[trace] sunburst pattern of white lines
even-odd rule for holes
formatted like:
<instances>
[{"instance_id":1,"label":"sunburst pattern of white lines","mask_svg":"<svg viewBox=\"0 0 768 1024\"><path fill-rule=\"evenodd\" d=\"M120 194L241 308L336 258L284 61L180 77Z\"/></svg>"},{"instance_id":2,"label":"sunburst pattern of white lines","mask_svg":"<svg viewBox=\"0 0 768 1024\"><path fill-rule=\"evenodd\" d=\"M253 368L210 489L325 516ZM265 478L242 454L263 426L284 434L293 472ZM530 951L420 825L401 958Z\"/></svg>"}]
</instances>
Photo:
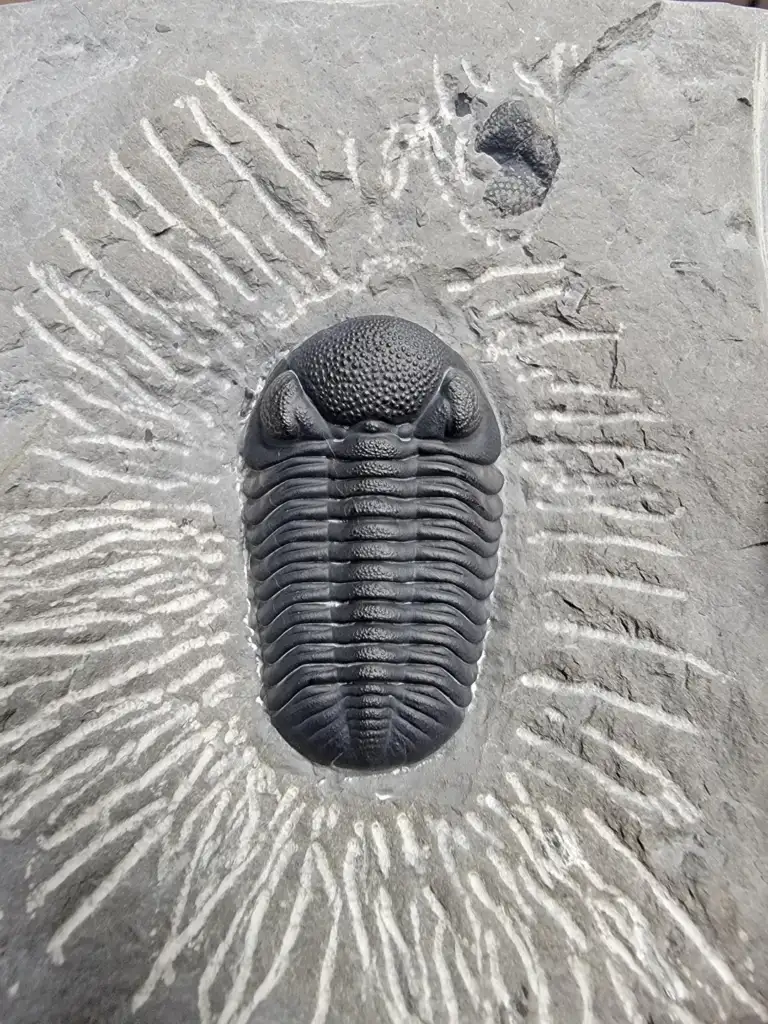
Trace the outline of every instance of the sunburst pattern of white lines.
<instances>
[{"instance_id":1,"label":"sunburst pattern of white lines","mask_svg":"<svg viewBox=\"0 0 768 1024\"><path fill-rule=\"evenodd\" d=\"M121 259L68 230L61 231L79 271L33 261L34 296L15 307L52 382L49 414L60 421L59 440L34 446L35 470L24 483L32 499L1 518L1 836L34 835L41 850L29 868L26 908L48 937L48 954L59 963L140 866L175 896L167 932L159 936L132 1004L139 1013L182 964L197 963L200 1024L248 1024L303 963L307 988L290 983L297 1018L316 1024L344 1019L344 1006L393 1022L642 1020L655 1008L682 1024L724 1019L734 1004L768 1015L683 905L610 824L609 809L639 827L685 833L701 813L669 771L604 722L638 720L682 743L695 742L701 727L681 708L637 699L631 686L609 686L600 661L620 649L637 678L659 665L723 680L720 672L653 624L658 609L684 611L688 594L675 569L681 558L674 480L682 456L664 443L664 416L640 392L616 385L610 360L621 333L600 327L555 327L551 314L570 287L563 264L533 264L520 244L474 215L480 187L471 169L471 119L456 116L449 82L435 58L432 86L416 118L392 124L380 140L340 138L346 186L333 192L286 148L276 133L212 72L177 103L171 131L144 120L141 159L129 162L114 153L94 192L121 243ZM299 321L311 307L368 292L374 278L442 261L399 235L393 212L415 189L437 198L482 254L472 274L446 280L443 300L482 329L482 361L511 364L530 402L529 438L520 466L527 488L527 547L540 561L541 661L518 679L519 689L540 696L539 712L516 730L519 751L466 806L442 812L415 798L341 808L313 785L281 777L254 746L233 701L239 678L229 652L240 640L243 599L233 594L232 549L206 496L236 485L232 431L202 395L232 374L251 383L272 353L265 341ZM362 215L383 255L339 271L322 218L341 202ZM224 201L184 158L185 139L193 137L240 183L239 203ZM549 85L521 67L518 84L543 100L556 95L565 50L552 53ZM461 60L463 87L501 96L499 83ZM571 706L601 710L601 717L568 715ZM588 349L590 373L571 369ZM566 655L580 651L581 677Z\"/></svg>"}]
</instances>

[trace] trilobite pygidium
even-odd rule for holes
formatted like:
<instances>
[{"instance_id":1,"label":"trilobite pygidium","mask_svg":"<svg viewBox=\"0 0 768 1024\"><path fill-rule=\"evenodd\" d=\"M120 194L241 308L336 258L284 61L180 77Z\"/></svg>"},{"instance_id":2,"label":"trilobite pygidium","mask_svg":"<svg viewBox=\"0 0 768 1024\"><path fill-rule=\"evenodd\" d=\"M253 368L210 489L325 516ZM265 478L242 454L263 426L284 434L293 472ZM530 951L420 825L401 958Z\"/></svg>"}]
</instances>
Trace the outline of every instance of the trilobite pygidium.
<instances>
[{"instance_id":1,"label":"trilobite pygidium","mask_svg":"<svg viewBox=\"0 0 768 1024\"><path fill-rule=\"evenodd\" d=\"M349 320L313 335L273 370L251 414L243 443L246 544L248 549L252 622L261 644L263 700L273 724L288 743L313 762L349 769L381 770L417 762L433 752L458 730L471 697L488 622L500 534L502 473L493 465L500 453L499 425L483 389L463 359L426 329L397 317L369 316Z\"/></svg>"}]
</instances>

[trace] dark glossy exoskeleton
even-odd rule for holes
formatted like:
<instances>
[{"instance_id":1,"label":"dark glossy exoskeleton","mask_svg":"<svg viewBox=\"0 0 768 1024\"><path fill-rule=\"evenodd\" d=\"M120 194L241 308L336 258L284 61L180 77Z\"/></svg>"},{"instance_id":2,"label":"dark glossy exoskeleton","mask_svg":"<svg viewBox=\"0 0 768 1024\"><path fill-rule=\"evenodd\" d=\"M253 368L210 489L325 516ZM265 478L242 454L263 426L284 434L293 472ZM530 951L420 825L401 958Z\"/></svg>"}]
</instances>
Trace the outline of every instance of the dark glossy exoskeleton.
<instances>
[{"instance_id":1,"label":"dark glossy exoskeleton","mask_svg":"<svg viewBox=\"0 0 768 1024\"><path fill-rule=\"evenodd\" d=\"M252 620L261 645L264 702L273 724L288 743L313 762L347 769L382 770L414 763L435 751L459 728L469 704L487 627L500 535L502 473L493 465L500 453L500 427L483 389L464 361L428 330L396 317L369 316L346 321L308 338L274 369L254 406L244 440L245 533L248 553Z\"/></svg>"}]
</instances>

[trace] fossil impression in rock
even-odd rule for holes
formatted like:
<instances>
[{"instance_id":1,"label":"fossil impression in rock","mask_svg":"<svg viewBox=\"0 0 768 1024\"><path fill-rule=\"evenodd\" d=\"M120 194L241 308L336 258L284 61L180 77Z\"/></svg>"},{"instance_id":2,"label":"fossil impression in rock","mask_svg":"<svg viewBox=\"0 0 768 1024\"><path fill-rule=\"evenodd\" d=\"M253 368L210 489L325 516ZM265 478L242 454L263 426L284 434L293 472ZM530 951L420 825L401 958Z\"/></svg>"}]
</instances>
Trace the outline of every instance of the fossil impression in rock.
<instances>
[{"instance_id":1,"label":"fossil impression in rock","mask_svg":"<svg viewBox=\"0 0 768 1024\"><path fill-rule=\"evenodd\" d=\"M354 318L317 333L291 352L272 372L252 412L244 441L245 534L249 557L252 621L260 640L263 668L263 699L273 724L292 747L316 763L356 770L382 770L414 763L433 753L459 729L471 699L488 622L501 528L503 474L493 465L500 454L500 426L480 383L463 360L432 333L408 321L387 315Z\"/></svg>"}]
</instances>

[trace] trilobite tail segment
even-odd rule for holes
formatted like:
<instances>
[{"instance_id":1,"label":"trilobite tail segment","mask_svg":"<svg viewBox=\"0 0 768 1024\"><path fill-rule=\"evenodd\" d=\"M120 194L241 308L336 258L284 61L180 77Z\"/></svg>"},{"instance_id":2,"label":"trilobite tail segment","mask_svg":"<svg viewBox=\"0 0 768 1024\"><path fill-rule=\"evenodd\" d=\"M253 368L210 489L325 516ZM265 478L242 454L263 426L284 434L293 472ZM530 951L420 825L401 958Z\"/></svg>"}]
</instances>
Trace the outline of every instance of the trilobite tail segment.
<instances>
[{"instance_id":1,"label":"trilobite tail segment","mask_svg":"<svg viewBox=\"0 0 768 1024\"><path fill-rule=\"evenodd\" d=\"M499 425L479 383L461 358L425 329L392 317L366 317L345 322L312 337L275 368L253 410L244 441L245 534L249 558L251 618L261 644L263 699L273 725L293 747L314 762L354 770L383 770L417 762L439 748L460 726L471 697L487 627L501 531L501 473L493 465L500 451Z\"/></svg>"}]
</instances>

